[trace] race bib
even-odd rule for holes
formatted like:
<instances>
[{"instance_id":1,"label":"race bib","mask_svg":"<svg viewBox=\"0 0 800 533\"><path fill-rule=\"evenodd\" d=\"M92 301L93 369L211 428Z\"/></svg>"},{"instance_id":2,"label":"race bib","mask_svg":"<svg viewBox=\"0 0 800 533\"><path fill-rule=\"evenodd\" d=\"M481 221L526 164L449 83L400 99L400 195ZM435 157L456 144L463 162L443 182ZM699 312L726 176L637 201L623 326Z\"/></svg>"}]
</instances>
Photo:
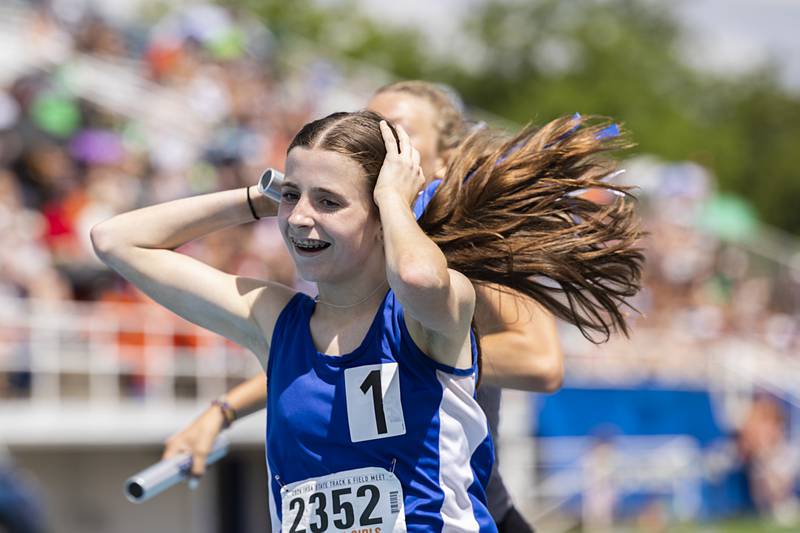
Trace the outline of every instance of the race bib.
<instances>
[{"instance_id":1,"label":"race bib","mask_svg":"<svg viewBox=\"0 0 800 533\"><path fill-rule=\"evenodd\" d=\"M401 400L398 363L384 363L382 364L365 365L345 369L345 387L348 421L352 443L403 435L406 431Z\"/></svg>"},{"instance_id":2,"label":"race bib","mask_svg":"<svg viewBox=\"0 0 800 533\"><path fill-rule=\"evenodd\" d=\"M281 533L315 533L330 532L353 533L406 533L406 528L401 484L394 474L382 468L369 467L346 471L293 483L281 488L282 510Z\"/></svg>"}]
</instances>

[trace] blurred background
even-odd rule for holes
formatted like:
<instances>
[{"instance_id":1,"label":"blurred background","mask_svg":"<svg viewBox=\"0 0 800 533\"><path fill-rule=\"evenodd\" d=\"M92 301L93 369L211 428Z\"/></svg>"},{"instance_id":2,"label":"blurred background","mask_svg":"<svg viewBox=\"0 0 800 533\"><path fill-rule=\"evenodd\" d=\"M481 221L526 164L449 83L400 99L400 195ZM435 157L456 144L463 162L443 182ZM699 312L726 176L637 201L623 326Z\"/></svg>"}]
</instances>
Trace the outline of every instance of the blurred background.
<instances>
[{"instance_id":1,"label":"blurred background","mask_svg":"<svg viewBox=\"0 0 800 533\"><path fill-rule=\"evenodd\" d=\"M248 0L221 2L134 0L4 0L0 5L0 522L11 532L247 532L267 530L262 415L235 424L233 452L191 493L182 485L142 505L129 504L121 494L124 479L160 458L164 438L190 421L215 397L260 369L252 355L163 311L122 282L93 256L87 232L93 224L122 211L183 196L252 184L265 166L283 167L285 147L302 123L332 111L359 109L376 88L393 80L415 78L448 83L458 91L474 117L508 129L577 112L610 116L629 127L638 146L626 155L624 182L638 186L639 204L648 229L646 287L636 299L633 336L594 347L568 326L561 329L567 371L563 390L551 395L506 392L501 424L502 470L520 509L542 531L800 531L800 135L800 4L789 0L700 0L677 2L646 0L419 0L390 4L377 0ZM283 247L269 220L211 235L184 250L223 270L295 283L295 275L275 259Z\"/></svg>"}]
</instances>

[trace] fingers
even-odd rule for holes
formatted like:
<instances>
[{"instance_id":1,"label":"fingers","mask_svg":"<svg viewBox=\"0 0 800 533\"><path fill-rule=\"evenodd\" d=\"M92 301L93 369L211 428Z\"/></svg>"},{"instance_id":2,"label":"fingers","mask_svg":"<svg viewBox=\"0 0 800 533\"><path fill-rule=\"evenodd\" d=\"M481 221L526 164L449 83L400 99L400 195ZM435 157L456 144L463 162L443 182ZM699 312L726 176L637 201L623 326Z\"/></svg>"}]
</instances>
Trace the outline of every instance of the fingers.
<instances>
[{"instance_id":1,"label":"fingers","mask_svg":"<svg viewBox=\"0 0 800 533\"><path fill-rule=\"evenodd\" d=\"M418 165L420 161L420 154L411 144L410 138L403 128L399 125L394 126L397 133L397 138L394 134L386 121L381 121L380 126L387 152L387 155L401 155L410 156L415 165ZM399 144L399 152L398 149L398 142Z\"/></svg>"},{"instance_id":2,"label":"fingers","mask_svg":"<svg viewBox=\"0 0 800 533\"><path fill-rule=\"evenodd\" d=\"M183 442L170 438L165 442L165 446L164 451L162 455L162 460L171 458L181 453L186 453L190 450Z\"/></svg>"},{"instance_id":3,"label":"fingers","mask_svg":"<svg viewBox=\"0 0 800 533\"><path fill-rule=\"evenodd\" d=\"M410 139L408 135L405 131L400 125L396 125L395 128L400 146L400 154L408 155L412 149Z\"/></svg>"},{"instance_id":4,"label":"fingers","mask_svg":"<svg viewBox=\"0 0 800 533\"><path fill-rule=\"evenodd\" d=\"M408 135L402 127L398 125L396 129L398 133L398 139L400 143L401 152L400 153L401 156L410 157L413 167L419 167L421 158L419 151L411 145L410 137Z\"/></svg>"},{"instance_id":5,"label":"fingers","mask_svg":"<svg viewBox=\"0 0 800 533\"><path fill-rule=\"evenodd\" d=\"M201 478L205 472L206 460L208 454L205 450L196 449L192 456L192 466L187 483L190 490L195 490L197 487ZM182 454L188 454L192 452L191 448L185 441L175 440L171 438L167 440L164 452L162 456L162 460L169 459Z\"/></svg>"},{"instance_id":6,"label":"fingers","mask_svg":"<svg viewBox=\"0 0 800 533\"><path fill-rule=\"evenodd\" d=\"M199 477L203 475L205 471L207 457L211 450L210 444L205 442L194 440L188 440L185 438L179 438L171 437L166 442L165 449L162 455L162 459L169 459L184 454L191 455L192 459L192 466L190 474L193 477Z\"/></svg>"},{"instance_id":7,"label":"fingers","mask_svg":"<svg viewBox=\"0 0 800 533\"><path fill-rule=\"evenodd\" d=\"M398 155L397 141L391 129L386 121L382 120L379 124L385 145L387 153L387 155Z\"/></svg>"},{"instance_id":8,"label":"fingers","mask_svg":"<svg viewBox=\"0 0 800 533\"><path fill-rule=\"evenodd\" d=\"M385 176L383 181L387 181L392 183L388 188L398 188L405 195L418 192L419 188L424 184L425 179L420 166L421 158L420 152L411 145L411 141L406 131L400 126L395 126L394 133L386 121L381 120L379 124L387 153L381 171L381 176Z\"/></svg>"},{"instance_id":9,"label":"fingers","mask_svg":"<svg viewBox=\"0 0 800 533\"><path fill-rule=\"evenodd\" d=\"M195 477L201 477L205 473L206 467L206 462L208 454L205 450L196 450L192 455L192 462L191 475Z\"/></svg>"},{"instance_id":10,"label":"fingers","mask_svg":"<svg viewBox=\"0 0 800 533\"><path fill-rule=\"evenodd\" d=\"M414 166L419 166L420 164L421 156L418 150L412 147L411 150L411 155Z\"/></svg>"}]
</instances>

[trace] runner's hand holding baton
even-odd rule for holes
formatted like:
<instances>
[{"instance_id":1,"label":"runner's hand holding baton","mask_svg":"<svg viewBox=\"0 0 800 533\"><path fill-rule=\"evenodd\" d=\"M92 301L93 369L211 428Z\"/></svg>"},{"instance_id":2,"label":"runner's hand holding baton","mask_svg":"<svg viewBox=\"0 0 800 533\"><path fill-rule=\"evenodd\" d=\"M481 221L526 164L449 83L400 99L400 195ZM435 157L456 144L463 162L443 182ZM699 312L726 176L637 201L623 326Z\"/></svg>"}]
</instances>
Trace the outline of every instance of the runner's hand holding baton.
<instances>
[{"instance_id":1,"label":"runner's hand holding baton","mask_svg":"<svg viewBox=\"0 0 800 533\"><path fill-rule=\"evenodd\" d=\"M190 479L192 463L192 457L190 453L184 453L161 461L133 475L125 482L124 489L125 496L133 503L141 503L150 499L176 484ZM216 440L212 449L206 459L206 466L210 465L221 459L228 453L229 441L224 435L220 435Z\"/></svg>"}]
</instances>

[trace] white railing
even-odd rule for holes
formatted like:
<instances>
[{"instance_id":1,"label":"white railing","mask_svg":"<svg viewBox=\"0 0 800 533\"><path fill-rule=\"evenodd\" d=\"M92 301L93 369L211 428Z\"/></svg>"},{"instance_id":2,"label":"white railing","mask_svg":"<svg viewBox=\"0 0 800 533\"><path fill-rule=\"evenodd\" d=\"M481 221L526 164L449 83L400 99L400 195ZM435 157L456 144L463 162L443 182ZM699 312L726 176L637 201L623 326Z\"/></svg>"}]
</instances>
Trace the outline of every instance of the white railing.
<instances>
[{"instance_id":1,"label":"white railing","mask_svg":"<svg viewBox=\"0 0 800 533\"><path fill-rule=\"evenodd\" d=\"M3 298L0 302L0 441L19 442L85 441L89 443L162 439L190 420L199 407L236 384L258 373L261 367L255 356L223 338L182 320L155 304L48 302Z\"/></svg>"},{"instance_id":2,"label":"white railing","mask_svg":"<svg viewBox=\"0 0 800 533\"><path fill-rule=\"evenodd\" d=\"M682 521L695 519L700 509L702 483L705 476L704 457L696 441L691 437L676 435L672 436L633 436L617 437L612 442L586 437L558 437L540 438L536 440L537 456L536 471L529 474L540 481L529 492L529 498L524 503L528 515L541 527L553 532L571 530L580 523L598 530L612 531L617 520L618 504L627 494L644 493L658 496L670 502L671 515Z\"/></svg>"},{"instance_id":3,"label":"white railing","mask_svg":"<svg viewBox=\"0 0 800 533\"><path fill-rule=\"evenodd\" d=\"M73 410L77 418L89 408L97 417L126 413L139 418L135 425L139 434L156 435L157 429L167 434L188 421L199 406L262 369L255 356L227 340L182 320L156 304L51 302L7 298L0 300L0 440L6 440L12 417L17 435L42 435L23 428L36 426L37 415L56 425L45 436L74 434L72 429L63 427ZM709 348L680 344L668 333L642 329L629 341L602 347L582 344L569 335L563 336L567 361L567 384L622 386L647 380L694 386L713 392L725 427L735 428L748 409L753 390L767 390L793 403L800 404L800 360L790 354L778 354L757 344L728 340ZM133 433L123 415L113 426L128 437Z\"/></svg>"}]
</instances>

